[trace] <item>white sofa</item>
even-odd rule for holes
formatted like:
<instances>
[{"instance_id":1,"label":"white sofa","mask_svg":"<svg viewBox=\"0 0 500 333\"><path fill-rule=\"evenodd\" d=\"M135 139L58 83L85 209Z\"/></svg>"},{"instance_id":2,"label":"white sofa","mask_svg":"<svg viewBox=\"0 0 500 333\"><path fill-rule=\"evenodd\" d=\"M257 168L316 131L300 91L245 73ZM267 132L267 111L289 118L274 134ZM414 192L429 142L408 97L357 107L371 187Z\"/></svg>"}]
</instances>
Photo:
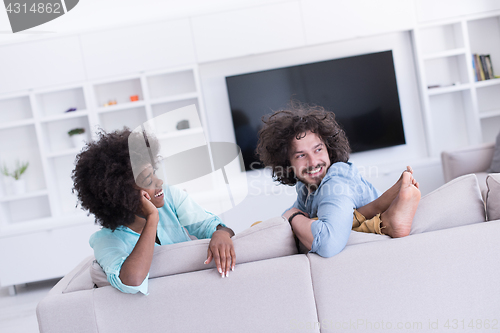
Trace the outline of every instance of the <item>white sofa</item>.
<instances>
[{"instance_id":1,"label":"white sofa","mask_svg":"<svg viewBox=\"0 0 500 333\"><path fill-rule=\"evenodd\" d=\"M446 331L455 327L482 331L486 326L500 328L500 285L497 281L500 274L500 210L500 177L494 174L491 192L493 221L485 222L485 208L475 175L467 175L454 180L422 198L413 223L411 235L394 240L387 236L353 232L345 249L333 258L322 258L315 254L297 254L291 230L287 222L280 217L261 223L233 237L238 264L228 278L222 279L212 266L203 265L208 239L157 247L150 272L149 296L124 294L108 286L91 256L63 278L38 305L37 312L40 332L297 332L390 331L399 330L425 332Z\"/></svg>"}]
</instances>

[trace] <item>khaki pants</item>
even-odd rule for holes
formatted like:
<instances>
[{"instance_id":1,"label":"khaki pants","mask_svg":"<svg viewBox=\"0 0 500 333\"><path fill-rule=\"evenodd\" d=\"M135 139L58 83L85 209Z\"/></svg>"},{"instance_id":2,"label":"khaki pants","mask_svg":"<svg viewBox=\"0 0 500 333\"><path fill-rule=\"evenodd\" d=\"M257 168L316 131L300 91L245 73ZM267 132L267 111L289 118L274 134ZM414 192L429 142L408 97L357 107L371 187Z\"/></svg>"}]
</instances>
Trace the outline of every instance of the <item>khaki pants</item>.
<instances>
[{"instance_id":1,"label":"khaki pants","mask_svg":"<svg viewBox=\"0 0 500 333\"><path fill-rule=\"evenodd\" d=\"M380 214L378 214L371 219L367 220L364 216L355 209L354 212L353 217L352 230L360 232L383 234L381 230L385 227L381 227L381 222Z\"/></svg>"}]
</instances>

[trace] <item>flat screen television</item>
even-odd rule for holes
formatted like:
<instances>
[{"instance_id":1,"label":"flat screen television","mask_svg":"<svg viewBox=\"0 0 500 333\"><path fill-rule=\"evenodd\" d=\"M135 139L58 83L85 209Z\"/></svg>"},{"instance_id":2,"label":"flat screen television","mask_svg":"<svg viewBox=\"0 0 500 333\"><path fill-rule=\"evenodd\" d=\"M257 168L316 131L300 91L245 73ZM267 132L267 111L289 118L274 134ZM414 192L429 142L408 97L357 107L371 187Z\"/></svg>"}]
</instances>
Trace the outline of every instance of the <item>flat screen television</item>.
<instances>
[{"instance_id":1,"label":"flat screen television","mask_svg":"<svg viewBox=\"0 0 500 333\"><path fill-rule=\"evenodd\" d=\"M258 139L258 132L262 126L262 116L284 108L292 99L322 106L335 113L337 120L345 131L350 143L352 152L359 152L405 144L405 139L393 59L392 51L380 52L300 65L225 77L237 145L241 148L246 171L262 167L255 156L255 150Z\"/></svg>"}]
</instances>

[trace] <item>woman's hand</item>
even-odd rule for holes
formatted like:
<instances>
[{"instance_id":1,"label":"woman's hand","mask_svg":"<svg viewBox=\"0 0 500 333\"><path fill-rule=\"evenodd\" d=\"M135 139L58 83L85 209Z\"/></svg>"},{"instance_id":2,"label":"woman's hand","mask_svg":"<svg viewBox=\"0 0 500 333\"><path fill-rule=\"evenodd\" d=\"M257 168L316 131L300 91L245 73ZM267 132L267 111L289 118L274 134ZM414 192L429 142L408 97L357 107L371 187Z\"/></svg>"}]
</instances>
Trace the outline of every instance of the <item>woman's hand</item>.
<instances>
[{"instance_id":1,"label":"woman's hand","mask_svg":"<svg viewBox=\"0 0 500 333\"><path fill-rule=\"evenodd\" d=\"M217 269L223 278L228 276L229 269L234 270L236 259L233 243L231 238L234 234L231 229L225 228L221 228L213 233L207 252L207 259L204 264L209 264L213 258L215 261Z\"/></svg>"},{"instance_id":2,"label":"woman's hand","mask_svg":"<svg viewBox=\"0 0 500 333\"><path fill-rule=\"evenodd\" d=\"M144 218L146 218L147 219L149 215L154 214L159 214L158 211L157 207L151 202L151 197L146 191L142 190L140 191L141 195L141 201L142 213L144 214Z\"/></svg>"}]
</instances>

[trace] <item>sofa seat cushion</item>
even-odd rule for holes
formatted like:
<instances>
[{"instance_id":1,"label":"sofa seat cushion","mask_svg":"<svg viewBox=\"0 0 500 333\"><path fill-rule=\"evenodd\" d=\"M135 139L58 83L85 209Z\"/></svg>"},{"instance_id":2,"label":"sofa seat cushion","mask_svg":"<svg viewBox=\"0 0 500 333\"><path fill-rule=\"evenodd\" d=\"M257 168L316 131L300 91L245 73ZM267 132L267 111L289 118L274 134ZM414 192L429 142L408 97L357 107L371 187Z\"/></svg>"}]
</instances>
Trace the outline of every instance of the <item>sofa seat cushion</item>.
<instances>
[{"instance_id":1,"label":"sofa seat cushion","mask_svg":"<svg viewBox=\"0 0 500 333\"><path fill-rule=\"evenodd\" d=\"M488 220L496 220L500 219L500 173L493 174L489 174L486 180L487 188L486 203L486 207Z\"/></svg>"},{"instance_id":2,"label":"sofa seat cushion","mask_svg":"<svg viewBox=\"0 0 500 333\"><path fill-rule=\"evenodd\" d=\"M289 223L281 216L264 221L237 234L232 238L235 250L237 265L243 263L290 255L297 254L297 250L292 232ZM150 279L158 277L183 273L207 269L216 267L214 259L209 265L203 264L207 256L207 251L210 239L201 239L169 245L155 247L153 258L149 274ZM104 272L96 261L90 268L90 274L95 284L99 287L110 285Z\"/></svg>"},{"instance_id":3,"label":"sofa seat cushion","mask_svg":"<svg viewBox=\"0 0 500 333\"><path fill-rule=\"evenodd\" d=\"M475 223L486 221L485 210L477 179L474 174L469 174L457 178L445 184L434 191L421 198L415 215L412 224L410 235L419 233L444 229Z\"/></svg>"},{"instance_id":4,"label":"sofa seat cushion","mask_svg":"<svg viewBox=\"0 0 500 333\"><path fill-rule=\"evenodd\" d=\"M344 330L375 331L382 330L382 324L392 326L392 330L397 329L397 323L401 323L407 331L429 331L429 322L439 321L439 328L434 331L442 331L447 319L465 319L467 324L471 319L497 319L500 310L498 298L491 295L500 295L500 284L496 283L500 269L500 261L495 259L500 251L500 221L475 224L414 235L382 242L374 242L347 247L339 254L330 258L324 258L312 253L307 255L311 263L311 270L319 321L323 324L321 330L325 332L342 331L342 324ZM421 323L422 327L412 327L413 323Z\"/></svg>"},{"instance_id":5,"label":"sofa seat cushion","mask_svg":"<svg viewBox=\"0 0 500 333\"><path fill-rule=\"evenodd\" d=\"M292 331L319 332L318 326L310 328L306 327L307 323L314 325L317 321L317 316L310 273L309 262L305 255L290 256L246 263L237 265L234 272L230 272L229 277L222 279L215 270L206 270L157 278L149 280L149 296L125 294L111 287L94 289L94 304L96 321L100 332L257 332L281 332Z\"/></svg>"}]
</instances>

